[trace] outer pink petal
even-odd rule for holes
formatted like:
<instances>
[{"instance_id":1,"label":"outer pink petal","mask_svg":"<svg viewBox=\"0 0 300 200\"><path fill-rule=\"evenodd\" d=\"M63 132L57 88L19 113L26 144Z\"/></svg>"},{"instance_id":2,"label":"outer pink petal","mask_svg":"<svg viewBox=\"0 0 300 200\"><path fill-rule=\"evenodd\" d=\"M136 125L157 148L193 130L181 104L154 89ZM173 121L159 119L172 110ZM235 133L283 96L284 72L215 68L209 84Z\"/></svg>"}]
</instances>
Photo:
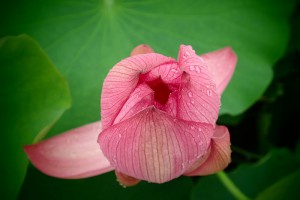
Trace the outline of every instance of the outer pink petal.
<instances>
[{"instance_id":1,"label":"outer pink petal","mask_svg":"<svg viewBox=\"0 0 300 200\"><path fill-rule=\"evenodd\" d=\"M224 126L216 126L213 138L212 137L211 147L211 151L206 161L195 170L184 175L190 176L205 175L213 174L226 168L231 161L231 160L230 138L228 128Z\"/></svg>"},{"instance_id":2,"label":"outer pink petal","mask_svg":"<svg viewBox=\"0 0 300 200\"><path fill-rule=\"evenodd\" d=\"M101 112L103 129L105 129L112 125L113 122L119 113L129 96L133 91L136 87L139 81L140 75L148 72L152 69L158 66L171 62L175 62L172 58L166 57L162 55L154 53L148 53L150 54L145 54L133 56L123 60L117 64L112 68L104 81L102 92L101 103Z\"/></svg>"},{"instance_id":3,"label":"outer pink petal","mask_svg":"<svg viewBox=\"0 0 300 200\"><path fill-rule=\"evenodd\" d=\"M214 128L208 124L179 120L153 107L149 107L130 118L106 129L99 135L98 141L104 153L110 161L117 171L137 179L146 180L151 182L162 183L178 177L190 167L197 159L206 154Z\"/></svg>"},{"instance_id":4,"label":"outer pink petal","mask_svg":"<svg viewBox=\"0 0 300 200\"><path fill-rule=\"evenodd\" d=\"M179 53L179 64L183 73L178 98L178 117L182 119L213 124L214 125L218 117L219 110L220 106L220 97L216 90L215 84L210 73L205 65L195 53L191 46L187 46L181 45Z\"/></svg>"},{"instance_id":5,"label":"outer pink petal","mask_svg":"<svg viewBox=\"0 0 300 200\"><path fill-rule=\"evenodd\" d=\"M41 142L37 144L25 146L24 148L31 162L41 171L48 175L61 178L73 179L74 178L82 178L94 176L100 174L113 170L113 168L103 154L97 142L97 138L101 129L101 122L95 122L75 129Z\"/></svg>"},{"instance_id":6,"label":"outer pink petal","mask_svg":"<svg viewBox=\"0 0 300 200\"><path fill-rule=\"evenodd\" d=\"M140 54L154 53L153 49L149 46L144 44L140 45L139 45L133 49L130 55L132 56Z\"/></svg>"},{"instance_id":7,"label":"outer pink petal","mask_svg":"<svg viewBox=\"0 0 300 200\"><path fill-rule=\"evenodd\" d=\"M204 60L204 62L208 65L208 69L213 76L217 88L217 92L221 95L224 90L225 89L233 74L236 66L237 61L237 57L233 50L229 47L227 47L216 51L201 55L201 56Z\"/></svg>"}]
</instances>

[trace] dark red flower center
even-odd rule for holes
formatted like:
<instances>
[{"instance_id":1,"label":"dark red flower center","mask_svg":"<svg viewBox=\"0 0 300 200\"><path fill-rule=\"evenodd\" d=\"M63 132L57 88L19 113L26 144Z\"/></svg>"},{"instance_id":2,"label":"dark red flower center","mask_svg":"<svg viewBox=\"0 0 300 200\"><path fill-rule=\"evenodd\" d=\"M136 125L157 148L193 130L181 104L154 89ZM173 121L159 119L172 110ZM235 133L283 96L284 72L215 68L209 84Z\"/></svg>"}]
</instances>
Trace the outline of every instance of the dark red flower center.
<instances>
[{"instance_id":1,"label":"dark red flower center","mask_svg":"<svg viewBox=\"0 0 300 200\"><path fill-rule=\"evenodd\" d=\"M156 79L152 81L147 82L148 86L154 91L154 97L155 101L159 102L160 104L165 105L167 103L169 96L172 91L169 88L166 83L164 83L160 76L159 78Z\"/></svg>"}]
</instances>

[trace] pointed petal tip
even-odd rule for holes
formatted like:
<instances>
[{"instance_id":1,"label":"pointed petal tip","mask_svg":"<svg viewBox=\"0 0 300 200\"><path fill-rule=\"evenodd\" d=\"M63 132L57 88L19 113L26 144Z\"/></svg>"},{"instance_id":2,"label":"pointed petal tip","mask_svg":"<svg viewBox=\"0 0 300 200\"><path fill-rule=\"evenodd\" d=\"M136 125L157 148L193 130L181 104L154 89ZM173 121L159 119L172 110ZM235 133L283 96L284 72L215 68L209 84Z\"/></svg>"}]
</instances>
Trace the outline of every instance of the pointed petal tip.
<instances>
[{"instance_id":1,"label":"pointed petal tip","mask_svg":"<svg viewBox=\"0 0 300 200\"><path fill-rule=\"evenodd\" d=\"M28 145L24 146L24 150L34 166L47 175L59 178L71 179L84 178L93 176L105 173L114 169L103 154L97 142L96 143L100 127L101 131L101 125L99 121L95 123L89 124L72 130L41 142L33 145Z\"/></svg>"},{"instance_id":2,"label":"pointed petal tip","mask_svg":"<svg viewBox=\"0 0 300 200\"><path fill-rule=\"evenodd\" d=\"M199 56L203 58L208 67L208 69L212 75L216 84L218 93L221 95L227 86L229 82L231 79L236 67L237 61L237 55L230 46L226 47L212 52L210 52Z\"/></svg>"},{"instance_id":3,"label":"pointed petal tip","mask_svg":"<svg viewBox=\"0 0 300 200\"><path fill-rule=\"evenodd\" d=\"M142 45L139 45L133 49L130 55L133 56L141 54L154 53L154 51L149 45L145 44L140 44Z\"/></svg>"},{"instance_id":4,"label":"pointed petal tip","mask_svg":"<svg viewBox=\"0 0 300 200\"><path fill-rule=\"evenodd\" d=\"M227 46L222 49L220 49L220 53L221 52L223 51L225 55L226 53L230 59L231 58L234 63L238 62L237 61L237 57L238 58L236 53L231 46Z\"/></svg>"},{"instance_id":5,"label":"pointed petal tip","mask_svg":"<svg viewBox=\"0 0 300 200\"><path fill-rule=\"evenodd\" d=\"M179 55L184 55L184 53L189 52L195 53L195 52L192 46L190 45L181 44L179 48Z\"/></svg>"}]
</instances>

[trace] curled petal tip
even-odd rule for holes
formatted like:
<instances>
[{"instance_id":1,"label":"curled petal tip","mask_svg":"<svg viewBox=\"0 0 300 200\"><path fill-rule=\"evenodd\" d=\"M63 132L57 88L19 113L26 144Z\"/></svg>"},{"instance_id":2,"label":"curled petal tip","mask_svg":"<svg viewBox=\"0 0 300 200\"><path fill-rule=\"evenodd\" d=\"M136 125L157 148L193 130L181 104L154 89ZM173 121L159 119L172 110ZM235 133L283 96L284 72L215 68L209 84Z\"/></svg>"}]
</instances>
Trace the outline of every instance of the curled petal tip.
<instances>
[{"instance_id":1,"label":"curled petal tip","mask_svg":"<svg viewBox=\"0 0 300 200\"><path fill-rule=\"evenodd\" d=\"M231 156L230 139L229 132L226 126L216 126L214 134L212 138L211 146L211 150L208 157L205 162L198 167L198 168L191 172L186 173L185 175L189 176L208 175L216 173L224 169L228 166L231 161Z\"/></svg>"}]
</instances>

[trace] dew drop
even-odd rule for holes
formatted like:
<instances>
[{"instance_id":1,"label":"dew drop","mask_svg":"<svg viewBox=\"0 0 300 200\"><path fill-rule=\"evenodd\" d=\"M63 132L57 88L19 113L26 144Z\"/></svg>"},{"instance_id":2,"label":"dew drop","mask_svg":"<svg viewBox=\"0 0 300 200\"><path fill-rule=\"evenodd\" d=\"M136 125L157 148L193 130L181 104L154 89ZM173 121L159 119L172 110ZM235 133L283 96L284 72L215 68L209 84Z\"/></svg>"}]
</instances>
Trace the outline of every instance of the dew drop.
<instances>
[{"instance_id":1,"label":"dew drop","mask_svg":"<svg viewBox=\"0 0 300 200\"><path fill-rule=\"evenodd\" d=\"M121 135L121 134L118 134L119 138L123 137Z\"/></svg>"},{"instance_id":2,"label":"dew drop","mask_svg":"<svg viewBox=\"0 0 300 200\"><path fill-rule=\"evenodd\" d=\"M197 73L200 73L201 71L201 69L197 66L196 65L195 69Z\"/></svg>"},{"instance_id":3,"label":"dew drop","mask_svg":"<svg viewBox=\"0 0 300 200\"><path fill-rule=\"evenodd\" d=\"M191 129L194 130L196 128L193 126L191 126Z\"/></svg>"},{"instance_id":4,"label":"dew drop","mask_svg":"<svg viewBox=\"0 0 300 200\"><path fill-rule=\"evenodd\" d=\"M192 65L189 67L190 71L194 71L195 70L195 66Z\"/></svg>"},{"instance_id":5,"label":"dew drop","mask_svg":"<svg viewBox=\"0 0 300 200\"><path fill-rule=\"evenodd\" d=\"M190 53L187 51L185 52L186 56L190 56Z\"/></svg>"},{"instance_id":6,"label":"dew drop","mask_svg":"<svg viewBox=\"0 0 300 200\"><path fill-rule=\"evenodd\" d=\"M209 88L207 91L207 95L210 96L212 96L212 92Z\"/></svg>"},{"instance_id":7,"label":"dew drop","mask_svg":"<svg viewBox=\"0 0 300 200\"><path fill-rule=\"evenodd\" d=\"M116 164L117 161L115 155L112 160L112 164Z\"/></svg>"},{"instance_id":8,"label":"dew drop","mask_svg":"<svg viewBox=\"0 0 300 200\"><path fill-rule=\"evenodd\" d=\"M197 129L199 130L197 131L202 132L202 129L200 128Z\"/></svg>"},{"instance_id":9,"label":"dew drop","mask_svg":"<svg viewBox=\"0 0 300 200\"><path fill-rule=\"evenodd\" d=\"M175 69L171 69L172 72L177 73L179 72Z\"/></svg>"},{"instance_id":10,"label":"dew drop","mask_svg":"<svg viewBox=\"0 0 300 200\"><path fill-rule=\"evenodd\" d=\"M191 104L194 104L194 101L191 101Z\"/></svg>"},{"instance_id":11,"label":"dew drop","mask_svg":"<svg viewBox=\"0 0 300 200\"><path fill-rule=\"evenodd\" d=\"M189 92L188 95L189 97L193 97L193 93L191 92Z\"/></svg>"}]
</instances>

